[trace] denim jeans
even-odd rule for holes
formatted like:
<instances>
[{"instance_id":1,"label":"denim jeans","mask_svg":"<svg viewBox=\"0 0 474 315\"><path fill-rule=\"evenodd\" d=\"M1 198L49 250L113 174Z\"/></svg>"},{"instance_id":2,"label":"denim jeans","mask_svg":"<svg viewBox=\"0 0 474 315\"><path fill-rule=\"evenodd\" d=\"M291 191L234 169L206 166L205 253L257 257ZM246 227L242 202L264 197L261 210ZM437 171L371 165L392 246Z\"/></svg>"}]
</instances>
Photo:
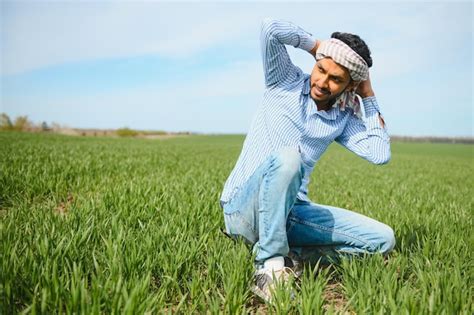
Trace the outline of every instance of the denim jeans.
<instances>
[{"instance_id":1,"label":"denim jeans","mask_svg":"<svg viewBox=\"0 0 474 315\"><path fill-rule=\"evenodd\" d=\"M229 202L222 204L227 233L236 238L242 238L253 247L256 252L256 263L261 265L267 259L278 256L288 256L289 252L304 261L315 262L319 260L325 263L335 260L342 255L348 254L379 253L385 254L392 250L395 244L394 231L388 226L375 220L354 212L336 207L328 206L300 200L296 198L302 180L303 170L301 156L297 149L287 147L273 154L263 163L237 192Z\"/></svg>"}]
</instances>

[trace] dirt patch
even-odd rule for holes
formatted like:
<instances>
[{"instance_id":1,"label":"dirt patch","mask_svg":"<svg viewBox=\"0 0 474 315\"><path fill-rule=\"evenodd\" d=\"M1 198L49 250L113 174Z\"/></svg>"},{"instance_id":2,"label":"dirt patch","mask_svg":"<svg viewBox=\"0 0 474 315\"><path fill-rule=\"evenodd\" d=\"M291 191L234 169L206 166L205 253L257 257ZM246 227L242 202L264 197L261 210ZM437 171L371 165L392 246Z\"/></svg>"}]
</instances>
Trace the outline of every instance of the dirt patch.
<instances>
[{"instance_id":1,"label":"dirt patch","mask_svg":"<svg viewBox=\"0 0 474 315\"><path fill-rule=\"evenodd\" d=\"M270 312L267 305L257 297L254 295L252 295L249 301L246 306L249 308L249 314L267 314Z\"/></svg>"},{"instance_id":2,"label":"dirt patch","mask_svg":"<svg viewBox=\"0 0 474 315\"><path fill-rule=\"evenodd\" d=\"M323 297L325 301L324 309L327 311L332 307L333 311L339 314L356 314L352 311L347 309L348 301L344 294L343 286L340 282L330 281L326 286L323 292Z\"/></svg>"},{"instance_id":3,"label":"dirt patch","mask_svg":"<svg viewBox=\"0 0 474 315\"><path fill-rule=\"evenodd\" d=\"M59 215L64 216L69 212L69 209L74 200L74 197L71 195L73 194L68 194L67 199L64 201L60 202L58 206L54 209L54 212Z\"/></svg>"}]
</instances>

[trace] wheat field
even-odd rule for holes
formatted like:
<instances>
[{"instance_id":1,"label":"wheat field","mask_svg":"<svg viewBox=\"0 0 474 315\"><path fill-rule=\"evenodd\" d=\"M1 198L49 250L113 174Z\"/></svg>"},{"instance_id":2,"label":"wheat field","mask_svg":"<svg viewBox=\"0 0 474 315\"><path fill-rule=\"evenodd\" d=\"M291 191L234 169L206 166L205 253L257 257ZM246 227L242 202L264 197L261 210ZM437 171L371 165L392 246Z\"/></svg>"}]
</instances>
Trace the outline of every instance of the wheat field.
<instances>
[{"instance_id":1,"label":"wheat field","mask_svg":"<svg viewBox=\"0 0 474 315\"><path fill-rule=\"evenodd\" d=\"M327 270L308 265L295 298L279 292L273 305L266 305L254 297L249 290L253 272L252 255L244 244L232 242L219 231L224 225L218 200L224 183L235 163L244 140L244 136L193 136L162 140L73 137L50 134L0 132L0 314L46 314L57 313L94 314L219 313L234 314L257 313L298 314L340 313L359 314L470 314L474 313L473 294L473 145L414 143L392 143L392 161L386 166L374 166L334 144L318 164L311 178L309 196L313 201L354 210L390 225L395 231L397 246L386 261L379 256L348 260Z\"/></svg>"}]
</instances>

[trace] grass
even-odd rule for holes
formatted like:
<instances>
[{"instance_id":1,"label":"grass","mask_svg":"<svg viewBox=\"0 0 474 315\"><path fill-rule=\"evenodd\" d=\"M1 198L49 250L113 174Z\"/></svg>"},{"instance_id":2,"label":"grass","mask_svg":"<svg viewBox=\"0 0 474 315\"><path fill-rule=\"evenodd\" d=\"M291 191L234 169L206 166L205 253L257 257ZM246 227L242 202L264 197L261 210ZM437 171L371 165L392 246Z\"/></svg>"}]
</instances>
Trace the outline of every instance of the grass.
<instances>
[{"instance_id":1,"label":"grass","mask_svg":"<svg viewBox=\"0 0 474 315\"><path fill-rule=\"evenodd\" d=\"M249 291L252 272L252 256L243 244L234 244L220 234L219 228L223 227L222 214L218 201L224 183L240 152L243 136L195 136L157 141L141 139L123 139L71 137L56 135L0 132L0 313L46 314L59 312L89 314L110 313L242 313L255 312L307 314L349 312L361 314L470 314L474 313L473 296L473 145L397 143L392 144L392 161L386 166L374 166L337 146L332 146L316 167L310 186L310 197L316 202L352 209L388 224L394 228L397 240L395 251L386 262L379 256L342 262L334 271L323 271L316 276L308 268L296 298L292 300L283 293L277 297L282 303L274 307L258 302Z\"/></svg>"}]
</instances>

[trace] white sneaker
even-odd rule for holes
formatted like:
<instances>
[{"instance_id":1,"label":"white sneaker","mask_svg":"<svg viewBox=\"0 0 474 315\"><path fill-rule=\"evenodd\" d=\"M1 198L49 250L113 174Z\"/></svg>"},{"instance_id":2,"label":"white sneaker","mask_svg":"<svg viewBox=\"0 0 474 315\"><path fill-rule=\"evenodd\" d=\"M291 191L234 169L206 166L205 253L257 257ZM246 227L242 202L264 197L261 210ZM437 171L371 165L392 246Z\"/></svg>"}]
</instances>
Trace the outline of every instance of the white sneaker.
<instances>
[{"instance_id":1,"label":"white sneaker","mask_svg":"<svg viewBox=\"0 0 474 315\"><path fill-rule=\"evenodd\" d=\"M291 285L291 280L296 278L296 276L292 269L285 267L279 270L269 269L263 268L256 271L254 275L254 285L251 290L255 294L259 297L266 302L272 302L272 296L275 292L277 285L282 285L285 289L292 290Z\"/></svg>"}]
</instances>

